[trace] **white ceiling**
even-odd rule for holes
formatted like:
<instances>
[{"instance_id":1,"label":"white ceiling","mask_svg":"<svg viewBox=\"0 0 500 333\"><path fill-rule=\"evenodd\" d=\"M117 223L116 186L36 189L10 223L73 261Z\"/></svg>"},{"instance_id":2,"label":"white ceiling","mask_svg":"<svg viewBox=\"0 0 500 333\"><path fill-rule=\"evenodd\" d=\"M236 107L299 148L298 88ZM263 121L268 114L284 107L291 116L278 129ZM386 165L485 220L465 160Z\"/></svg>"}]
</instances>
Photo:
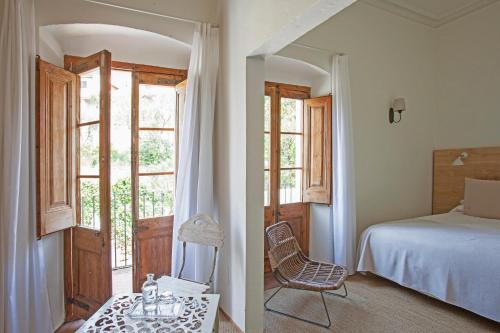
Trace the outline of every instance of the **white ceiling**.
<instances>
[{"instance_id":1,"label":"white ceiling","mask_svg":"<svg viewBox=\"0 0 500 333\"><path fill-rule=\"evenodd\" d=\"M433 27L438 27L494 3L499 0L364 0L365 2L393 13Z\"/></svg>"},{"instance_id":2,"label":"white ceiling","mask_svg":"<svg viewBox=\"0 0 500 333\"><path fill-rule=\"evenodd\" d=\"M307 86L311 87L312 95L315 96L325 95L330 93L331 84L330 81L330 73L316 66L301 60L300 60L278 55L270 55L265 57L265 80L269 81Z\"/></svg>"},{"instance_id":3,"label":"white ceiling","mask_svg":"<svg viewBox=\"0 0 500 333\"><path fill-rule=\"evenodd\" d=\"M186 69L188 66L191 48L189 45L172 38L152 32L125 27L101 24L63 24L40 27L41 38L50 39L56 43L55 48L59 48L61 53L71 55L86 56L104 49L110 50L113 59L122 61L167 67Z\"/></svg>"},{"instance_id":4,"label":"white ceiling","mask_svg":"<svg viewBox=\"0 0 500 333\"><path fill-rule=\"evenodd\" d=\"M273 70L279 72L288 73L292 73L299 77L315 77L325 75L329 75L329 73L318 67L303 61L291 58L278 55L271 55L266 57L265 61L265 65L266 71Z\"/></svg>"}]
</instances>

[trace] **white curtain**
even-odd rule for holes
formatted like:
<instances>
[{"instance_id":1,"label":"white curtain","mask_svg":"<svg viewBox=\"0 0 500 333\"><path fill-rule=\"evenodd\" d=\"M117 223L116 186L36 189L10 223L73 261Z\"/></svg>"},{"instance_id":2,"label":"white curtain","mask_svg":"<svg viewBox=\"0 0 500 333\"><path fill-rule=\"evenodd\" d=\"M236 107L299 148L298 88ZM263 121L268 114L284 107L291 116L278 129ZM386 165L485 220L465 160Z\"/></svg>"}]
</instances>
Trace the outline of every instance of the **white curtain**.
<instances>
[{"instance_id":1,"label":"white curtain","mask_svg":"<svg viewBox=\"0 0 500 333\"><path fill-rule=\"evenodd\" d=\"M206 23L198 23L195 28L188 72L186 98L179 149L179 161L176 188L172 261L172 272L174 276L178 274L182 260L182 245L177 240L177 234L179 226L195 214L202 212L212 216L214 211L213 192L213 138L214 114L219 57L219 30ZM212 262L212 253L202 246L188 246L187 261L182 275L198 281L208 281Z\"/></svg>"},{"instance_id":2,"label":"white curtain","mask_svg":"<svg viewBox=\"0 0 500 333\"><path fill-rule=\"evenodd\" d=\"M44 270L42 264L41 245L35 240L35 226L33 176L34 164L33 151L30 147L34 134L30 125L35 113L33 100L35 52L34 4L32 0L2 0L1 4L0 49L0 72L2 76L0 83L0 333L29 332L53 332Z\"/></svg>"},{"instance_id":3,"label":"white curtain","mask_svg":"<svg viewBox=\"0 0 500 333\"><path fill-rule=\"evenodd\" d=\"M335 55L333 59L332 69L333 105L332 123L333 173L333 204L331 210L331 219L333 223L334 255L334 263L348 267L349 274L355 273L356 244L356 215L355 192L355 178L353 144L352 119L350 88L348 65L348 57L344 55Z\"/></svg>"}]
</instances>

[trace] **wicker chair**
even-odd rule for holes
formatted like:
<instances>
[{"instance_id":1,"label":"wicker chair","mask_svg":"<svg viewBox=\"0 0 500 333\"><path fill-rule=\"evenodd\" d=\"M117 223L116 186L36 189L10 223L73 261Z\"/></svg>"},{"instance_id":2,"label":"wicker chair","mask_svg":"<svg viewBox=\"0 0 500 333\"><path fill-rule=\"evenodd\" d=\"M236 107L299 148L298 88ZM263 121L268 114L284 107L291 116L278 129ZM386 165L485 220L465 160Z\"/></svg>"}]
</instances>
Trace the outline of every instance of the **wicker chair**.
<instances>
[{"instance_id":1,"label":"wicker chair","mask_svg":"<svg viewBox=\"0 0 500 333\"><path fill-rule=\"evenodd\" d=\"M338 265L318 262L311 260L303 254L288 222L280 222L266 228L266 236L269 247L269 259L273 274L276 279L282 286L269 297L264 304L266 310L320 326L327 328L331 327L331 322L329 314L324 298L324 293L344 298L347 297L347 289L344 283L347 276L347 269ZM313 291L320 293L327 318L328 324L324 324L301 318L268 307L269 301L283 288L299 289ZM327 291L336 290L343 287L344 291L343 295Z\"/></svg>"}]
</instances>

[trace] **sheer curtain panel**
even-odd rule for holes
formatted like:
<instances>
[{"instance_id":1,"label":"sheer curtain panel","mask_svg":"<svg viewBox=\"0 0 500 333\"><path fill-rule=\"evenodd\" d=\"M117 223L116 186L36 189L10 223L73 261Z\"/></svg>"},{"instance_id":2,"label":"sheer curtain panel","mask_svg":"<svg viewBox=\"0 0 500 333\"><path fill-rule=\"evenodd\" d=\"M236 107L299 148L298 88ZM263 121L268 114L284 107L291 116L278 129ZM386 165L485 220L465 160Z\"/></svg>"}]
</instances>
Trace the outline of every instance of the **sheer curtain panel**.
<instances>
[{"instance_id":1,"label":"sheer curtain panel","mask_svg":"<svg viewBox=\"0 0 500 333\"><path fill-rule=\"evenodd\" d=\"M182 245L177 240L177 233L181 224L197 213L205 213L213 216L214 205L213 196L213 138L214 114L219 56L219 30L206 23L197 23L195 28L188 72L185 107L179 149L179 159L175 200L172 263L172 272L174 276L178 274L182 260ZM205 247L196 245L188 245L186 265L182 276L199 281L208 279L212 262L211 258L212 254Z\"/></svg>"},{"instance_id":2,"label":"sheer curtain panel","mask_svg":"<svg viewBox=\"0 0 500 333\"><path fill-rule=\"evenodd\" d=\"M348 63L348 55L335 55L333 59L332 73L334 98L332 115L333 181L333 203L331 210L334 238L334 263L347 267L349 274L354 274L355 270L356 246L356 214L355 191L355 177L353 143L352 115Z\"/></svg>"},{"instance_id":3,"label":"sheer curtain panel","mask_svg":"<svg viewBox=\"0 0 500 333\"><path fill-rule=\"evenodd\" d=\"M34 8L33 0L1 0L0 45L0 71L2 75L0 82L0 333L37 332L53 332L45 276L41 258L41 246L35 238L34 175L35 162L34 157L33 132L30 124L35 115L34 100L35 47Z\"/></svg>"}]
</instances>

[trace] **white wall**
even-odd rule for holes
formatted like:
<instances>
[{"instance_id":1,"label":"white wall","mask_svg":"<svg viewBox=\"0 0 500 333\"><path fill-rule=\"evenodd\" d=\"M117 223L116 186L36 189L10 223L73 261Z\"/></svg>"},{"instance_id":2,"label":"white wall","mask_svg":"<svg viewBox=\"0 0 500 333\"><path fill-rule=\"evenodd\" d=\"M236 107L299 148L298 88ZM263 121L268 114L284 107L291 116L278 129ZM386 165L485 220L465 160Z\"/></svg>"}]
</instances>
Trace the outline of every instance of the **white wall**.
<instances>
[{"instance_id":1,"label":"white wall","mask_svg":"<svg viewBox=\"0 0 500 333\"><path fill-rule=\"evenodd\" d=\"M68 55L87 56L105 49L111 52L113 60L171 68L182 69L188 68L191 49L189 45L166 36L152 32L125 27L100 24L63 24L40 27L41 36L46 37L58 45L63 54Z\"/></svg>"},{"instance_id":2,"label":"white wall","mask_svg":"<svg viewBox=\"0 0 500 333\"><path fill-rule=\"evenodd\" d=\"M323 70L315 66L300 60L279 56L268 56L265 60L265 80L267 81L297 85L307 86L311 88L311 96L314 97L327 95L331 93L331 84L330 73Z\"/></svg>"},{"instance_id":3,"label":"white wall","mask_svg":"<svg viewBox=\"0 0 500 333\"><path fill-rule=\"evenodd\" d=\"M436 112L435 35L431 28L407 20L363 3L356 3L299 39L299 43L323 49L332 50L331 54L344 53L349 55L354 131L358 234L370 225L378 222L427 214L431 211L433 128L432 123ZM311 216L311 255L319 259L332 260L332 232L328 206L313 205ZM403 113L403 120L398 125L390 125L388 121L388 110L392 99L399 96L406 97L407 111ZM324 60L324 55L315 58L310 56L311 62ZM285 51L280 53L289 54L293 51Z\"/></svg>"},{"instance_id":4,"label":"white wall","mask_svg":"<svg viewBox=\"0 0 500 333\"><path fill-rule=\"evenodd\" d=\"M80 0L36 0L35 5L37 26L71 23L101 23L134 28L154 32L171 37L185 43L191 44L194 27L192 23L168 19L158 16L101 5ZM217 0L171 0L167 1L145 0L140 1L128 0L110 0L105 2L140 10L151 11L156 13L176 16L208 22L217 23Z\"/></svg>"},{"instance_id":5,"label":"white wall","mask_svg":"<svg viewBox=\"0 0 500 333\"><path fill-rule=\"evenodd\" d=\"M437 32L438 40L438 112L435 118L436 148L449 148L495 146L500 145L500 3L497 2L491 5L439 28Z\"/></svg>"},{"instance_id":6,"label":"white wall","mask_svg":"<svg viewBox=\"0 0 500 333\"><path fill-rule=\"evenodd\" d=\"M321 15L315 18L313 26L319 24L325 19L322 15L330 16L339 8L339 4L350 1L304 0L277 0L273 1L261 0L248 1L244 0L221 0L221 71L215 123L216 128L215 149L215 188L219 212L218 219L225 225L226 239L220 277L221 284L225 286L225 292L222 296L221 303L223 310L231 316L235 323L247 332L263 332L262 306L263 300L263 168L263 127L262 108L264 88L264 62L260 58L250 59L247 68L247 56L265 43L273 40L274 35L279 34L279 42L286 41L285 45L305 32L295 35L301 28L312 26L296 19L306 13L316 12L317 6L322 5L318 11Z\"/></svg>"},{"instance_id":7,"label":"white wall","mask_svg":"<svg viewBox=\"0 0 500 333\"><path fill-rule=\"evenodd\" d=\"M358 234L368 226L378 222L431 213L432 150L442 148L493 146L500 145L500 93L500 44L496 41L500 39L500 3L496 3L436 29L430 28L361 3L357 3L299 39L298 43L317 47L322 50L305 49L296 45L290 45L278 54L304 60L325 69L329 55L325 50L349 54L350 61L357 186ZM313 205L311 211L311 256L323 260L332 260L332 230L328 206ZM403 114L403 121L396 126L387 123L387 111L391 97L402 96L406 98L408 111Z\"/></svg>"}]
</instances>

